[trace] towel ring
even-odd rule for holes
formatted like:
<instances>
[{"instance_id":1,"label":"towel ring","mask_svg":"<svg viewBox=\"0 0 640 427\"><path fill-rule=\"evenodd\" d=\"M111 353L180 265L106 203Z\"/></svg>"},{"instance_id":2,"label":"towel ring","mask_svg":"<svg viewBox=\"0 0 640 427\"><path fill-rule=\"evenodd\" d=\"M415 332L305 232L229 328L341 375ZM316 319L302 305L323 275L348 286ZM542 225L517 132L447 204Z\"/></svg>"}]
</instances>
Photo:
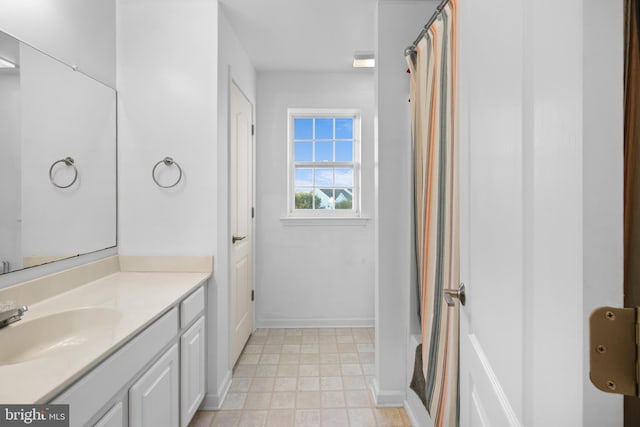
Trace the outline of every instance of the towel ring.
<instances>
[{"instance_id":1,"label":"towel ring","mask_svg":"<svg viewBox=\"0 0 640 427\"><path fill-rule=\"evenodd\" d=\"M66 158L55 161L51 166L49 170L49 177L51 182L54 186L58 188L65 189L70 187L77 181L78 175L78 170L74 163L74 159L70 157L66 157ZM68 166L72 167L74 171L74 177L72 181L67 185L60 185L56 183L53 177L53 170L55 166L60 163L64 163L67 167Z\"/></svg>"},{"instance_id":2,"label":"towel ring","mask_svg":"<svg viewBox=\"0 0 640 427\"><path fill-rule=\"evenodd\" d=\"M174 161L171 157L165 157L165 158L157 162L154 166L152 170L152 176L153 180L159 187L164 188L171 188L177 185L181 181L183 173L182 169L178 163ZM156 177L156 170L161 163L167 166L175 165L178 169L179 175L177 179L173 184L169 185L163 185L159 183Z\"/></svg>"}]
</instances>

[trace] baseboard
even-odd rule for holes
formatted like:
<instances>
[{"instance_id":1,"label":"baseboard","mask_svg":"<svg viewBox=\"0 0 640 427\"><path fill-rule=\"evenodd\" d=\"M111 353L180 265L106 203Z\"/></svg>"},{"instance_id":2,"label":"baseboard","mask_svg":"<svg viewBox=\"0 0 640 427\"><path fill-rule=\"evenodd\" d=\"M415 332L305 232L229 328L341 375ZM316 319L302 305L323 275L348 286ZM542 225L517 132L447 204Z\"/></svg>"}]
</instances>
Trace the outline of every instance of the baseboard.
<instances>
[{"instance_id":1,"label":"baseboard","mask_svg":"<svg viewBox=\"0 0 640 427\"><path fill-rule=\"evenodd\" d=\"M376 407L404 407L405 402L406 398L406 393L402 391L380 390L377 380L374 378L371 384L371 391Z\"/></svg>"},{"instance_id":2,"label":"baseboard","mask_svg":"<svg viewBox=\"0 0 640 427\"><path fill-rule=\"evenodd\" d=\"M207 393L199 409L204 410L219 410L222 406L222 404L228 392L232 382L232 371L228 371L222 383L215 394Z\"/></svg>"},{"instance_id":3,"label":"baseboard","mask_svg":"<svg viewBox=\"0 0 640 427\"><path fill-rule=\"evenodd\" d=\"M374 318L352 318L328 319L322 318L320 319L260 319L256 320L256 327L259 328L340 328L344 327L353 328L370 328L374 327Z\"/></svg>"},{"instance_id":4,"label":"baseboard","mask_svg":"<svg viewBox=\"0 0 640 427\"><path fill-rule=\"evenodd\" d=\"M433 423L424 405L416 393L411 390L407 391L407 399L405 400L404 407L408 417L412 424L412 426L421 427L433 427Z\"/></svg>"}]
</instances>

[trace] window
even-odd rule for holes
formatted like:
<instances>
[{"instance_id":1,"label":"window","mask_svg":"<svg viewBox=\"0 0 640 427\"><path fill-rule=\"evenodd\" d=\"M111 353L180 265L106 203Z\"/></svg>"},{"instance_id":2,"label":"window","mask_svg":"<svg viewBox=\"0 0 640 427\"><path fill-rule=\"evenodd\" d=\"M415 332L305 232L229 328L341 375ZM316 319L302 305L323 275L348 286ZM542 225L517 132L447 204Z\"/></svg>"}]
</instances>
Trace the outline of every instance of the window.
<instances>
[{"instance_id":1,"label":"window","mask_svg":"<svg viewBox=\"0 0 640 427\"><path fill-rule=\"evenodd\" d=\"M290 216L358 216L360 211L359 189L360 177L359 173L360 149L360 113L355 110L295 110L289 109L289 212Z\"/></svg>"}]
</instances>

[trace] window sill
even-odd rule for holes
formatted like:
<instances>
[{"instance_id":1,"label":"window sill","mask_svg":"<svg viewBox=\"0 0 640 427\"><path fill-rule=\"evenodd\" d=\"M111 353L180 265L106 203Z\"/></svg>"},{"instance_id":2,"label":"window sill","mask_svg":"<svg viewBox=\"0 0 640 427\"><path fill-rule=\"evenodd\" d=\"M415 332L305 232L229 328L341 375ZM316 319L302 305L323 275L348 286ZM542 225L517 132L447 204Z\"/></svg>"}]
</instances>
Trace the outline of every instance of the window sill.
<instances>
[{"instance_id":1,"label":"window sill","mask_svg":"<svg viewBox=\"0 0 640 427\"><path fill-rule=\"evenodd\" d=\"M290 216L286 217L281 217L280 220L285 226L365 226L372 219L367 217L303 217Z\"/></svg>"}]
</instances>

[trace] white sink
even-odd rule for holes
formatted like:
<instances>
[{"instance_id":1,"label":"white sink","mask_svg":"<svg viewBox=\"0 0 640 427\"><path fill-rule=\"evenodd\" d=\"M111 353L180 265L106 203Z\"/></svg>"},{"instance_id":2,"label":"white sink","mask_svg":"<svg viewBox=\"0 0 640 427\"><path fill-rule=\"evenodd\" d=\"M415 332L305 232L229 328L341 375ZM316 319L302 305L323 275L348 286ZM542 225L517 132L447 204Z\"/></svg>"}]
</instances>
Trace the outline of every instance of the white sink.
<instances>
[{"instance_id":1,"label":"white sink","mask_svg":"<svg viewBox=\"0 0 640 427\"><path fill-rule=\"evenodd\" d=\"M4 328L0 329L0 366L22 363L62 352L68 349L80 346L91 346L108 340L117 326L121 316L120 312L113 309L98 307L86 307L51 314L29 320L30 311L26 312L23 319Z\"/></svg>"}]
</instances>

